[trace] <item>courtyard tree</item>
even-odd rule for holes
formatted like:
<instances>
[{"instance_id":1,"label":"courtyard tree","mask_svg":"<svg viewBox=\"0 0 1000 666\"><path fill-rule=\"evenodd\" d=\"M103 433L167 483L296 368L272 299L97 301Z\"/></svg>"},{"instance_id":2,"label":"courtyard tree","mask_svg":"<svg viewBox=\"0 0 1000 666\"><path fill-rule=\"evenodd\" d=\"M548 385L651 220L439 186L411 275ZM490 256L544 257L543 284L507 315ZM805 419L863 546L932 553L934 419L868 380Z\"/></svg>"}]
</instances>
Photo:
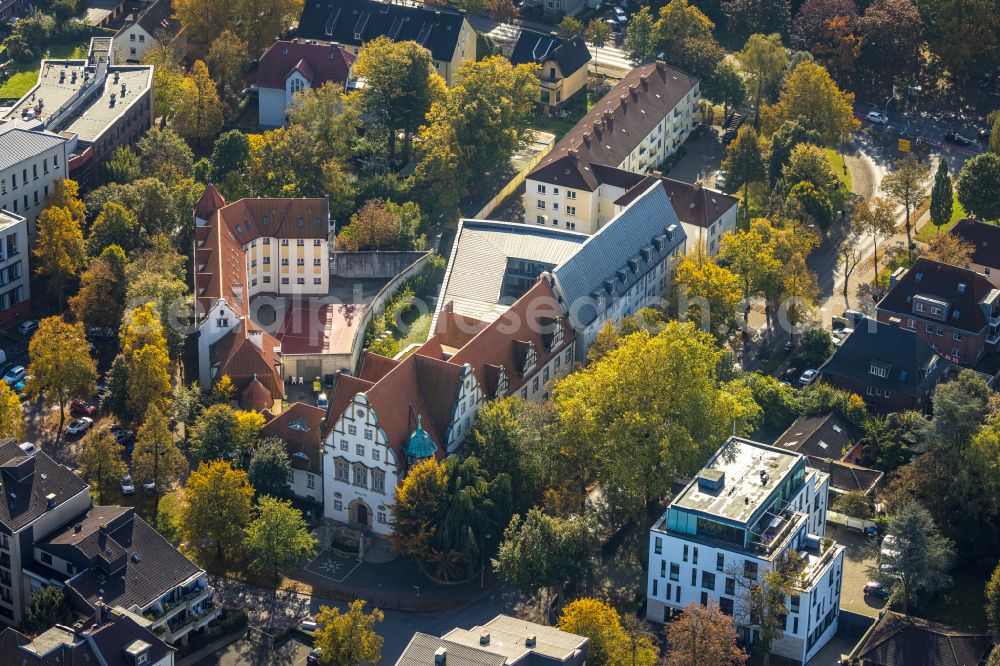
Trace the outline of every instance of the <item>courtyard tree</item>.
<instances>
[{"instance_id":1,"label":"courtyard tree","mask_svg":"<svg viewBox=\"0 0 1000 666\"><path fill-rule=\"evenodd\" d=\"M214 552L216 560L221 562L224 555L238 553L243 544L245 528L250 524L253 516L252 509L253 489L249 484L246 473L232 467L227 461L202 462L190 475L184 487L184 501L181 517L181 526L184 537L193 549Z\"/></svg>"},{"instance_id":2,"label":"courtyard tree","mask_svg":"<svg viewBox=\"0 0 1000 666\"><path fill-rule=\"evenodd\" d=\"M222 105L218 94L216 82L212 80L207 66L203 60L196 60L191 69L191 74L182 85L180 98L177 103L174 122L178 132L185 138L200 146L205 140L218 134L223 122Z\"/></svg>"},{"instance_id":3,"label":"courtyard tree","mask_svg":"<svg viewBox=\"0 0 1000 666\"><path fill-rule=\"evenodd\" d=\"M124 447L116 442L110 431L102 429L93 429L85 435L80 444L80 451L77 460L80 470L80 476L96 490L98 495L98 504L104 504L106 494L114 491L128 470L124 460Z\"/></svg>"},{"instance_id":4,"label":"courtyard tree","mask_svg":"<svg viewBox=\"0 0 1000 666\"><path fill-rule=\"evenodd\" d=\"M237 441L237 422L236 411L227 404L214 404L202 411L193 424L189 438L190 450L202 461L222 460L233 461L238 460L242 452Z\"/></svg>"},{"instance_id":5,"label":"courtyard tree","mask_svg":"<svg viewBox=\"0 0 1000 666\"><path fill-rule=\"evenodd\" d=\"M0 382L0 437L13 439L19 441L23 438L24 430L24 414L20 399L16 392L5 382Z\"/></svg>"},{"instance_id":6,"label":"courtyard tree","mask_svg":"<svg viewBox=\"0 0 1000 666\"><path fill-rule=\"evenodd\" d=\"M42 319L36 332L30 340L28 373L33 378L26 385L26 393L34 399L44 398L48 404L58 406L59 420L55 440L57 447L62 436L65 419L65 408L70 400L78 398L82 399L95 394L97 373L95 363L90 354L86 337L82 324L67 324L59 315Z\"/></svg>"},{"instance_id":7,"label":"courtyard tree","mask_svg":"<svg viewBox=\"0 0 1000 666\"><path fill-rule=\"evenodd\" d=\"M949 587L952 581L948 573L954 557L954 548L952 542L941 535L928 510L916 502L910 501L890 516L886 530L896 538L892 550L896 552L888 563L881 557L881 564L889 563L893 567L891 571L877 565L870 567L869 574L892 590L901 603L904 613L929 599L936 593Z\"/></svg>"},{"instance_id":8,"label":"courtyard tree","mask_svg":"<svg viewBox=\"0 0 1000 666\"><path fill-rule=\"evenodd\" d=\"M959 236L949 233L938 233L932 237L922 255L923 257L962 268L971 268L973 255L976 249L972 243L962 240Z\"/></svg>"},{"instance_id":9,"label":"courtyard tree","mask_svg":"<svg viewBox=\"0 0 1000 666\"><path fill-rule=\"evenodd\" d=\"M187 461L175 442L172 430L166 417L154 403L148 408L142 425L139 429L132 457L133 469L138 481L142 483L153 483L153 526L158 525L158 511L159 499L188 470Z\"/></svg>"},{"instance_id":10,"label":"courtyard tree","mask_svg":"<svg viewBox=\"0 0 1000 666\"><path fill-rule=\"evenodd\" d=\"M985 611L990 631L996 633L1000 632L1000 565L997 566L992 573L985 587L985 596L986 600Z\"/></svg>"},{"instance_id":11,"label":"courtyard tree","mask_svg":"<svg viewBox=\"0 0 1000 666\"><path fill-rule=\"evenodd\" d=\"M105 248L99 257L91 259L88 267L81 276L80 287L76 295L69 298L68 304L76 320L82 322L86 328L113 331L118 330L124 309L125 291L125 253L118 245L112 245Z\"/></svg>"},{"instance_id":12,"label":"courtyard tree","mask_svg":"<svg viewBox=\"0 0 1000 666\"><path fill-rule=\"evenodd\" d=\"M537 508L532 508L522 521L521 516L514 515L504 533L497 557L493 561L493 567L500 579L515 586L528 596L533 596L540 588L546 592L539 596L539 602L542 609L551 595L552 588L571 580L581 580L590 570L593 541L589 524L581 517L564 519L547 515Z\"/></svg>"},{"instance_id":13,"label":"courtyard tree","mask_svg":"<svg viewBox=\"0 0 1000 666\"><path fill-rule=\"evenodd\" d=\"M727 176L726 187L730 192L743 187L743 206L745 211L749 204L748 192L750 184L764 181L766 177L766 169L764 159L760 149L758 136L751 126L745 125L738 131L737 138L727 147L727 156L723 163Z\"/></svg>"},{"instance_id":14,"label":"courtyard tree","mask_svg":"<svg viewBox=\"0 0 1000 666\"><path fill-rule=\"evenodd\" d=\"M40 634L58 624L66 625L72 622L74 615L70 601L64 588L53 585L45 585L32 594L30 601L25 611L24 623L26 630Z\"/></svg>"},{"instance_id":15,"label":"courtyard tree","mask_svg":"<svg viewBox=\"0 0 1000 666\"><path fill-rule=\"evenodd\" d=\"M292 470L288 451L283 440L273 437L262 439L253 450L247 470L249 479L259 497L267 495L278 498L283 498L289 494L289 476Z\"/></svg>"},{"instance_id":16,"label":"courtyard tree","mask_svg":"<svg viewBox=\"0 0 1000 666\"><path fill-rule=\"evenodd\" d=\"M271 575L274 581L276 594L280 581L280 572L284 569L297 565L316 554L317 539L310 531L301 511L292 507L291 502L268 496L261 496L256 509L256 517L245 530L245 545L257 566Z\"/></svg>"},{"instance_id":17,"label":"courtyard tree","mask_svg":"<svg viewBox=\"0 0 1000 666\"><path fill-rule=\"evenodd\" d=\"M681 291L677 296L688 303L687 319L699 322L702 327L706 327L713 332L718 332L734 319L740 300L740 280L733 272L717 263L707 254L704 242L699 241L694 250L680 257L679 262L675 268L674 279L677 286Z\"/></svg>"},{"instance_id":18,"label":"courtyard tree","mask_svg":"<svg viewBox=\"0 0 1000 666\"><path fill-rule=\"evenodd\" d=\"M781 35L776 34L752 34L742 49L736 53L736 58L747 78L747 87L753 99L754 117L753 127L759 128L760 111L767 92L773 88L788 64L788 50L782 43Z\"/></svg>"}]
</instances>

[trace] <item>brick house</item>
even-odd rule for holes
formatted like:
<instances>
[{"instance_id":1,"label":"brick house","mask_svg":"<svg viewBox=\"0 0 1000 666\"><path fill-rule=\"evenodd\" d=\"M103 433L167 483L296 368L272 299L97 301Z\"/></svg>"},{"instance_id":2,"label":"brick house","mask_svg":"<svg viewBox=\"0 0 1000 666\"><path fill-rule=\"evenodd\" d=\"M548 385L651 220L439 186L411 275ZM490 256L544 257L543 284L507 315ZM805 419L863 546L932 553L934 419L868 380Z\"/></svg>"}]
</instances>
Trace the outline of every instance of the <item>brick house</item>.
<instances>
[{"instance_id":1,"label":"brick house","mask_svg":"<svg viewBox=\"0 0 1000 666\"><path fill-rule=\"evenodd\" d=\"M914 332L946 360L968 367L973 366L984 353L996 350L1000 341L1000 290L996 289L985 276L973 270L961 268L928 259L919 259L909 271L894 274L890 284L890 290L877 305L877 318L879 322L888 323L898 320L900 326Z\"/></svg>"}]
</instances>

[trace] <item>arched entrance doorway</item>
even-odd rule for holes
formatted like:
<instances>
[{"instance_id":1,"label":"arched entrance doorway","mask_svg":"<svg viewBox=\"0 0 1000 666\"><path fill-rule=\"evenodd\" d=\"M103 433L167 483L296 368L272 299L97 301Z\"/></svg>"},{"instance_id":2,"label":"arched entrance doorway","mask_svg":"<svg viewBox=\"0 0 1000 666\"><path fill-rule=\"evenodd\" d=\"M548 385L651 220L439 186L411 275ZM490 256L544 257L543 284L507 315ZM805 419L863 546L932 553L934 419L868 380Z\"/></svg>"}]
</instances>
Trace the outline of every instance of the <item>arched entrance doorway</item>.
<instances>
[{"instance_id":1,"label":"arched entrance doorway","mask_svg":"<svg viewBox=\"0 0 1000 666\"><path fill-rule=\"evenodd\" d=\"M354 500L349 507L349 515L351 523L370 529L371 527L371 510L365 503L359 500Z\"/></svg>"}]
</instances>

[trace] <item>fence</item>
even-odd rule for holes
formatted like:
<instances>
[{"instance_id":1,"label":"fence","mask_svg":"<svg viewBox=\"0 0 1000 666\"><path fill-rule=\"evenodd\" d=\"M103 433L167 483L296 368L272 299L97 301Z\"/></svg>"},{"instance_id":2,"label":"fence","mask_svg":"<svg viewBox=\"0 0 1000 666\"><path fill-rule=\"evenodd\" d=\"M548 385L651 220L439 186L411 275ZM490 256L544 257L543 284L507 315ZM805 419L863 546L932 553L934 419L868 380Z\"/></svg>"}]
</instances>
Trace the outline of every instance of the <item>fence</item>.
<instances>
[{"instance_id":1,"label":"fence","mask_svg":"<svg viewBox=\"0 0 1000 666\"><path fill-rule=\"evenodd\" d=\"M876 523L871 520L857 518L833 511L827 511L827 517L828 521L848 528L863 531L869 528L876 527Z\"/></svg>"},{"instance_id":2,"label":"fence","mask_svg":"<svg viewBox=\"0 0 1000 666\"><path fill-rule=\"evenodd\" d=\"M419 274L424 268L431 257L431 253L425 253L401 272L380 290L366 309L355 331L351 349L352 353L351 372L356 370L364 344L364 338L369 325L376 314L382 313L386 305L404 283L409 279Z\"/></svg>"}]
</instances>

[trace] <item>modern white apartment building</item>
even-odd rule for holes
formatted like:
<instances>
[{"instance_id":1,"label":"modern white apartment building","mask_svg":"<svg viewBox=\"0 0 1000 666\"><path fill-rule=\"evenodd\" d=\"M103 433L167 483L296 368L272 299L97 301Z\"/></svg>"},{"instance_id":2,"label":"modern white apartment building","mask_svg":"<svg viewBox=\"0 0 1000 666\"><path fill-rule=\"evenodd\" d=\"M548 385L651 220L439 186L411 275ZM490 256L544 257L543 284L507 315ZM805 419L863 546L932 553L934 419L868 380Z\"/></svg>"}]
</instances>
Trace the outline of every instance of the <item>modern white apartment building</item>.
<instances>
[{"instance_id":1,"label":"modern white apartment building","mask_svg":"<svg viewBox=\"0 0 1000 666\"><path fill-rule=\"evenodd\" d=\"M786 598L785 624L770 648L774 654L807 663L837 631L845 548L824 537L828 505L829 475L807 467L806 457L733 436L727 441L669 506L665 515L651 527L647 589L647 619L664 623L690 603L716 603L732 618L742 640L751 645L759 641L760 632L751 619L748 601L750 586L763 584L764 575L782 565L791 570L792 591Z\"/></svg>"},{"instance_id":2,"label":"modern white apartment building","mask_svg":"<svg viewBox=\"0 0 1000 666\"><path fill-rule=\"evenodd\" d=\"M700 95L700 85L697 79L658 61L637 67L630 72L570 130L527 176L524 198L525 222L573 230L592 235L615 215L613 202L654 170L684 142L695 126Z\"/></svg>"},{"instance_id":3,"label":"modern white apartment building","mask_svg":"<svg viewBox=\"0 0 1000 666\"><path fill-rule=\"evenodd\" d=\"M44 130L37 121L22 122L18 120L0 124L0 210L25 218L28 222L26 230L33 246L35 233L35 221L42 209L45 199L53 190L57 181L68 178L66 137ZM27 250L27 244L21 246L22 250Z\"/></svg>"},{"instance_id":4,"label":"modern white apartment building","mask_svg":"<svg viewBox=\"0 0 1000 666\"><path fill-rule=\"evenodd\" d=\"M30 266L29 262L30 252L28 242L28 223L24 218L4 211L0 211L0 328L7 328L25 319L31 311L30 288Z\"/></svg>"}]
</instances>

